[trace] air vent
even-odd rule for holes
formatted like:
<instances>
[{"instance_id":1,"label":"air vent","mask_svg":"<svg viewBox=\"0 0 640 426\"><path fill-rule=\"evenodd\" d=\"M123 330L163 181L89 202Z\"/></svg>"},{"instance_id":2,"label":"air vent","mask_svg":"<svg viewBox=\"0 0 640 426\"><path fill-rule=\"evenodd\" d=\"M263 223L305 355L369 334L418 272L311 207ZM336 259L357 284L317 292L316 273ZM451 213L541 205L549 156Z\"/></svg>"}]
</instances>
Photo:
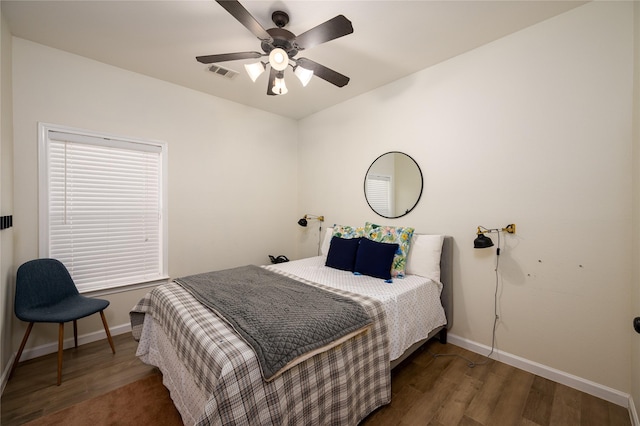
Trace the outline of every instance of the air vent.
<instances>
[{"instance_id":1,"label":"air vent","mask_svg":"<svg viewBox=\"0 0 640 426\"><path fill-rule=\"evenodd\" d=\"M210 71L218 75L228 79L234 79L239 73L236 71L230 69L224 68L218 65L214 64L209 67L209 71Z\"/></svg>"}]
</instances>

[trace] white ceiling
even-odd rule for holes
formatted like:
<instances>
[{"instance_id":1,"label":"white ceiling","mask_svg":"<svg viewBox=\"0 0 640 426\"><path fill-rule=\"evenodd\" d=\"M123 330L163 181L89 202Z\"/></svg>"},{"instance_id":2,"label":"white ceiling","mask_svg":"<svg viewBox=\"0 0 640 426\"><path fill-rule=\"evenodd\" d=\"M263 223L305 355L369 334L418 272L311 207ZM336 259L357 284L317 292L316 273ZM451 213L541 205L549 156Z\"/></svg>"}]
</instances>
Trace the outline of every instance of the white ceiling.
<instances>
[{"instance_id":1,"label":"white ceiling","mask_svg":"<svg viewBox=\"0 0 640 426\"><path fill-rule=\"evenodd\" d=\"M241 73L232 81L207 71L208 66L196 62L195 57L201 55L261 50L259 40L213 0L61 1L1 0L2 12L13 35L39 43L236 102L296 119L301 118L391 82L583 4L579 1L481 1L425 1L387 1L369 0L347 1L254 1L240 0L245 8L266 28L272 28L271 13L281 9L290 15L289 31L299 34L339 14L343 14L353 23L354 33L306 50L304 56L350 77L349 85L340 89L316 77L304 89L290 69L285 74L289 94L278 96L266 96L268 71L253 83L244 71L243 64L256 60L224 62L220 64Z\"/></svg>"}]
</instances>

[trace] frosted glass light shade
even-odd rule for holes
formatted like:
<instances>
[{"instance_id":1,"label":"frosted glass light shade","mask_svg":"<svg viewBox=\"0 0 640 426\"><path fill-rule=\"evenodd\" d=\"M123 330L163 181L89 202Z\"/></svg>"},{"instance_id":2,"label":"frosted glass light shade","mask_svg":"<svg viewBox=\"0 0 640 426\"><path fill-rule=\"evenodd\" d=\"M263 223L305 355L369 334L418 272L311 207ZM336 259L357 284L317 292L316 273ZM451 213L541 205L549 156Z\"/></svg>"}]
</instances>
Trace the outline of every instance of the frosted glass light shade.
<instances>
[{"instance_id":1,"label":"frosted glass light shade","mask_svg":"<svg viewBox=\"0 0 640 426\"><path fill-rule=\"evenodd\" d=\"M288 55L283 49L279 48L275 48L270 52L269 57L269 63L274 69L278 71L282 71L286 69L288 65L289 61Z\"/></svg>"},{"instance_id":2,"label":"frosted glass light shade","mask_svg":"<svg viewBox=\"0 0 640 426\"><path fill-rule=\"evenodd\" d=\"M249 76L254 83L260 75L265 71L265 64L259 61L259 62L254 63L250 64L245 64L244 66Z\"/></svg>"},{"instance_id":3,"label":"frosted glass light shade","mask_svg":"<svg viewBox=\"0 0 640 426\"><path fill-rule=\"evenodd\" d=\"M309 82L313 76L313 71L302 67L297 65L294 71L295 74L301 82L303 86L307 87L306 86Z\"/></svg>"},{"instance_id":4,"label":"frosted glass light shade","mask_svg":"<svg viewBox=\"0 0 640 426\"><path fill-rule=\"evenodd\" d=\"M275 78L274 85L272 89L273 92L277 95L283 95L289 92L286 86L284 78Z\"/></svg>"}]
</instances>

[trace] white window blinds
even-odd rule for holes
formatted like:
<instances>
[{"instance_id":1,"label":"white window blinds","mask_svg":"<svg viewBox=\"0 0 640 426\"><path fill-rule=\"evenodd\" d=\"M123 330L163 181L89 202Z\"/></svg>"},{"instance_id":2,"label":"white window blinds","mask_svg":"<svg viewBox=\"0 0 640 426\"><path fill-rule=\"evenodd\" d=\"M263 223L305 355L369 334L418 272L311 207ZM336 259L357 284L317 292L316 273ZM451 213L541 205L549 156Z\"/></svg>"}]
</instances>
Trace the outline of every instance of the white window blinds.
<instances>
[{"instance_id":1,"label":"white window blinds","mask_svg":"<svg viewBox=\"0 0 640 426\"><path fill-rule=\"evenodd\" d=\"M56 258L66 265L80 292L99 290L152 281L166 278L163 213L163 145L107 138L74 132L45 129L43 130L46 172L46 220L41 219L44 257Z\"/></svg>"},{"instance_id":2,"label":"white window blinds","mask_svg":"<svg viewBox=\"0 0 640 426\"><path fill-rule=\"evenodd\" d=\"M366 198L372 209L382 216L387 217L391 217L392 205L391 180L390 176L368 174L365 180L366 186Z\"/></svg>"}]
</instances>

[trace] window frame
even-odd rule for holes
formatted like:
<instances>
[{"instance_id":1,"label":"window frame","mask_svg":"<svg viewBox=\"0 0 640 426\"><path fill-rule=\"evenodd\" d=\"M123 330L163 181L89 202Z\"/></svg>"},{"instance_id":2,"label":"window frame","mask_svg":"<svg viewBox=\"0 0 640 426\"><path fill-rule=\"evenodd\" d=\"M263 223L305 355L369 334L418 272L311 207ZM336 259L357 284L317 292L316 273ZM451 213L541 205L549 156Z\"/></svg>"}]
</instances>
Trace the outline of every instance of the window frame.
<instances>
[{"instance_id":1,"label":"window frame","mask_svg":"<svg viewBox=\"0 0 640 426\"><path fill-rule=\"evenodd\" d=\"M159 190L159 236L160 276L152 280L132 283L106 285L100 288L86 289L79 288L80 293L96 295L116 293L133 289L154 286L165 282L169 279L168 268L168 207L167 202L168 196L168 147L165 142L153 140L145 140L53 124L45 123L38 123L38 167L39 217L38 221L39 245L38 251L41 258L50 257L49 200L50 153L49 148L50 132L56 132L65 133L76 136L81 143L83 138L90 140L100 140L98 145L122 148L122 145L134 146L139 143L144 152L146 146L160 151ZM88 146L92 142L85 142Z\"/></svg>"}]
</instances>

